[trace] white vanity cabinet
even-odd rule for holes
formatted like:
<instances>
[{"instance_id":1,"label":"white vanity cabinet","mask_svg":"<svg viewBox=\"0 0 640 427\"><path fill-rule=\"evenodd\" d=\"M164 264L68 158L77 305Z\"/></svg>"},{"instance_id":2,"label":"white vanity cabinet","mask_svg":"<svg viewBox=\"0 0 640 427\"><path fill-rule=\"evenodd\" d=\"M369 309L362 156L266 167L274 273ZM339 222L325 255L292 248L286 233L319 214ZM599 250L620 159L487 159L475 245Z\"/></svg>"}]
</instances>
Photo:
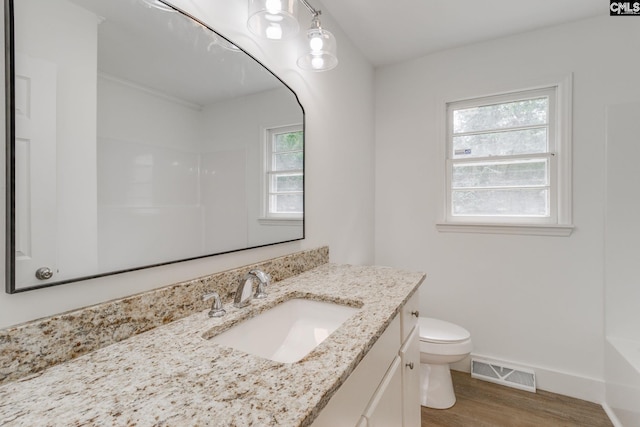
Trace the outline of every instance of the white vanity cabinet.
<instances>
[{"instance_id":1,"label":"white vanity cabinet","mask_svg":"<svg viewBox=\"0 0 640 427\"><path fill-rule=\"evenodd\" d=\"M401 312L391 323L344 383L333 396L327 405L320 413L312 425L314 427L420 427L419 371L420 367L418 321L417 313L418 307L418 292L404 305Z\"/></svg>"},{"instance_id":2,"label":"white vanity cabinet","mask_svg":"<svg viewBox=\"0 0 640 427\"><path fill-rule=\"evenodd\" d=\"M403 415L403 427L419 427L421 423L420 384L420 364L419 341L419 327L414 327L407 340L402 347L400 353L402 372L402 393Z\"/></svg>"},{"instance_id":3,"label":"white vanity cabinet","mask_svg":"<svg viewBox=\"0 0 640 427\"><path fill-rule=\"evenodd\" d=\"M401 315L401 331L403 343L400 352L402 363L403 421L403 427L419 427L421 423L420 388L420 374L419 325L419 294L417 291L402 308Z\"/></svg>"},{"instance_id":4,"label":"white vanity cabinet","mask_svg":"<svg viewBox=\"0 0 640 427\"><path fill-rule=\"evenodd\" d=\"M365 410L363 416L367 422L366 427L385 427L398 425L398 421L402 419L403 405L402 380L401 358L396 356L375 393L369 402L369 404Z\"/></svg>"}]
</instances>

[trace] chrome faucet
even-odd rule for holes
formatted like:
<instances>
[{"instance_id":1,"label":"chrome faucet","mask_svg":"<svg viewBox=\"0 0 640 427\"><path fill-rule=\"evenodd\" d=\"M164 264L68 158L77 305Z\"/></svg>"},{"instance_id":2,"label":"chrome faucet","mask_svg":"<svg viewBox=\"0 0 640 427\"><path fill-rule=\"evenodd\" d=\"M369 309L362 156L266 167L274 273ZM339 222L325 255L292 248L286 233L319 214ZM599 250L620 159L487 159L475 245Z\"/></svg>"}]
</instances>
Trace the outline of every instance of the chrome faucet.
<instances>
[{"instance_id":1,"label":"chrome faucet","mask_svg":"<svg viewBox=\"0 0 640 427\"><path fill-rule=\"evenodd\" d=\"M238 308L246 307L251 302L252 296L252 285L255 280L259 281L253 298L260 299L266 298L267 294L265 288L270 284L271 280L270 276L266 273L260 270L255 269L250 271L241 279L235 294L234 302L234 306Z\"/></svg>"}]
</instances>

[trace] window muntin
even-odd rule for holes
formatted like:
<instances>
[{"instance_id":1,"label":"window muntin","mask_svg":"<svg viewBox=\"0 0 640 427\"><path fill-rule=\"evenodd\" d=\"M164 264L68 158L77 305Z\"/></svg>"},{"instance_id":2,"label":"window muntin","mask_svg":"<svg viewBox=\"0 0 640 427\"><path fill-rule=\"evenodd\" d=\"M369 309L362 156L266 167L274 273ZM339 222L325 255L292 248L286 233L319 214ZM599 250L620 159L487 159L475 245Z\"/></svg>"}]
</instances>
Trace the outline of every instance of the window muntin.
<instances>
[{"instance_id":1,"label":"window muntin","mask_svg":"<svg viewBox=\"0 0 640 427\"><path fill-rule=\"evenodd\" d=\"M267 129L266 154L266 193L265 218L301 219L303 215L304 201L304 179L303 175L304 157L304 137L301 125L291 126Z\"/></svg>"},{"instance_id":2,"label":"window muntin","mask_svg":"<svg viewBox=\"0 0 640 427\"><path fill-rule=\"evenodd\" d=\"M447 172L447 221L452 222L537 223L557 223L557 163L555 157L556 131L556 87L451 103L447 104L448 129Z\"/></svg>"}]
</instances>

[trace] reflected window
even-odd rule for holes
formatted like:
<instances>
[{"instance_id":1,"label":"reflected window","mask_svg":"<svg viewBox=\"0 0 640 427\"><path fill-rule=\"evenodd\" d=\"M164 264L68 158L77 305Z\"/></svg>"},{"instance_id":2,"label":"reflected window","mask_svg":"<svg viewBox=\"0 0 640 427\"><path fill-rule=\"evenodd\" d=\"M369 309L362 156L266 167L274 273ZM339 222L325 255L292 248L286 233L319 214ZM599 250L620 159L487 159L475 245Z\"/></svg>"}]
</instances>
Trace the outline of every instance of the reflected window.
<instances>
[{"instance_id":1,"label":"reflected window","mask_svg":"<svg viewBox=\"0 0 640 427\"><path fill-rule=\"evenodd\" d=\"M266 180L265 203L265 217L271 219L303 219L303 202L304 180L303 174L304 158L304 138L302 125L288 126L268 129L266 133L265 150L265 176Z\"/></svg>"}]
</instances>

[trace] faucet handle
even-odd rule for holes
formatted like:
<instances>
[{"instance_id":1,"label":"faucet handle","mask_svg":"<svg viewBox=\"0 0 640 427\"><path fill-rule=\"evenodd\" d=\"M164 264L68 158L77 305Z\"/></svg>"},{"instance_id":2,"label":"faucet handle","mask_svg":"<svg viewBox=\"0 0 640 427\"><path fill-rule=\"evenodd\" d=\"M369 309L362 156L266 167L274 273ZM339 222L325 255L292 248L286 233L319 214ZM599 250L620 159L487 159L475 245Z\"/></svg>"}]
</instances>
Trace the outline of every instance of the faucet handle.
<instances>
[{"instance_id":1,"label":"faucet handle","mask_svg":"<svg viewBox=\"0 0 640 427\"><path fill-rule=\"evenodd\" d=\"M212 307L208 314L209 317L221 317L226 314L226 310L223 309L220 297L217 292L212 292L207 294L203 295L202 300L205 301L211 299L213 299Z\"/></svg>"}]
</instances>

